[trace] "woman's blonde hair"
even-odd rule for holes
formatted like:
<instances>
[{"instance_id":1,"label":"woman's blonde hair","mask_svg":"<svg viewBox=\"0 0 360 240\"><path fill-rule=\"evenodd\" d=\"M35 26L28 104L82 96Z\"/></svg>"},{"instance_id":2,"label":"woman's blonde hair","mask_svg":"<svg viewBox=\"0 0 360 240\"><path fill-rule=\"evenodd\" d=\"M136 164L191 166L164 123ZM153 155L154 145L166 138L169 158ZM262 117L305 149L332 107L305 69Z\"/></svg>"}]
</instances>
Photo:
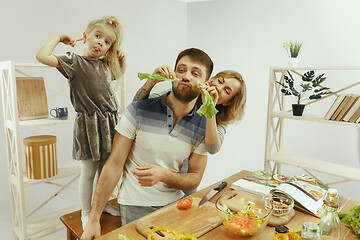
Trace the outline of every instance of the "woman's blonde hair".
<instances>
[{"instance_id":1,"label":"woman's blonde hair","mask_svg":"<svg viewBox=\"0 0 360 240\"><path fill-rule=\"evenodd\" d=\"M94 20L89 23L87 27L86 32L89 33L99 26L110 26L115 34L115 38L112 42L112 44L108 51L102 59L108 67L112 75L112 77L116 79L120 77L122 73L121 73L118 59L117 55L117 51L120 50L120 46L122 41L123 34L122 33L122 27L117 18L113 16L107 16L105 17L100 19Z\"/></svg>"},{"instance_id":2,"label":"woman's blonde hair","mask_svg":"<svg viewBox=\"0 0 360 240\"><path fill-rule=\"evenodd\" d=\"M219 110L219 111L216 116L216 119L217 123L226 124L233 123L237 121L241 120L244 114L246 102L246 87L245 83L241 74L235 71L231 70L226 70L218 73L213 77L210 80L216 79L220 77L227 78L233 78L239 81L240 83L240 88L233 98L229 101L231 101L229 105L228 106L220 105L216 105L217 110Z\"/></svg>"}]
</instances>

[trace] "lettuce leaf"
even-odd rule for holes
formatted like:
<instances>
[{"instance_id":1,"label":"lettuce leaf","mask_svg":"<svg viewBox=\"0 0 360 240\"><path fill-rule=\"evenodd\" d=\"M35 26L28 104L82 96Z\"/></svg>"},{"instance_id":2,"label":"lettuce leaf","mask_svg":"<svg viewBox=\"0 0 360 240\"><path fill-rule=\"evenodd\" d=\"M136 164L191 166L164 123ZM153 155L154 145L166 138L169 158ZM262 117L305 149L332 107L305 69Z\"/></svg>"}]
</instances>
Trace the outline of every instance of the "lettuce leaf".
<instances>
[{"instance_id":1,"label":"lettuce leaf","mask_svg":"<svg viewBox=\"0 0 360 240\"><path fill-rule=\"evenodd\" d=\"M339 212L338 215L341 220L347 227L352 228L355 234L359 239L360 237L360 203L359 205L355 205L355 206L351 208L349 212Z\"/></svg>"},{"instance_id":2,"label":"lettuce leaf","mask_svg":"<svg viewBox=\"0 0 360 240\"><path fill-rule=\"evenodd\" d=\"M142 73L138 73L138 77L140 80L147 79L155 80L166 81L180 81L180 79L176 78L167 78L164 76L160 74L154 74Z\"/></svg>"},{"instance_id":3,"label":"lettuce leaf","mask_svg":"<svg viewBox=\"0 0 360 240\"><path fill-rule=\"evenodd\" d=\"M204 93L205 99L204 97L204 102L201 106L197 111L197 112L200 116L204 116L203 115L208 119L212 118L212 117L218 113L218 111L215 107L215 105L213 101L211 96L208 91L206 91L203 87L202 90Z\"/></svg>"}]
</instances>

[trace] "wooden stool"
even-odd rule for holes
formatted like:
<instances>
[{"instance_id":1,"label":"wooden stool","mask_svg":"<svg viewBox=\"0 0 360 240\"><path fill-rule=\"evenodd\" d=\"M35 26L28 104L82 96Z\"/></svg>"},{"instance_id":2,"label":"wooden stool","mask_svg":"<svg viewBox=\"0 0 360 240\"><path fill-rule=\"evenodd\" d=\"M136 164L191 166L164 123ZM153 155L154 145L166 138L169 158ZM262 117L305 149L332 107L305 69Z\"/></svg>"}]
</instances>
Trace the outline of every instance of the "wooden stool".
<instances>
[{"instance_id":1,"label":"wooden stool","mask_svg":"<svg viewBox=\"0 0 360 240\"><path fill-rule=\"evenodd\" d=\"M66 226L67 230L67 240L75 240L80 239L81 236L83 232L81 220L81 210L79 210L74 212L64 215L60 217L61 222ZM103 235L109 232L121 227L121 217L112 216L112 215L106 213L102 213L102 215L100 219L101 229L101 235ZM116 198L109 201L109 203L113 205L118 207L117 200Z\"/></svg>"},{"instance_id":2,"label":"wooden stool","mask_svg":"<svg viewBox=\"0 0 360 240\"><path fill-rule=\"evenodd\" d=\"M57 163L56 140L56 136L50 135L39 135L37 136L32 136L24 139L26 163L27 177L30 179L43 179L55 176L58 172Z\"/></svg>"}]
</instances>

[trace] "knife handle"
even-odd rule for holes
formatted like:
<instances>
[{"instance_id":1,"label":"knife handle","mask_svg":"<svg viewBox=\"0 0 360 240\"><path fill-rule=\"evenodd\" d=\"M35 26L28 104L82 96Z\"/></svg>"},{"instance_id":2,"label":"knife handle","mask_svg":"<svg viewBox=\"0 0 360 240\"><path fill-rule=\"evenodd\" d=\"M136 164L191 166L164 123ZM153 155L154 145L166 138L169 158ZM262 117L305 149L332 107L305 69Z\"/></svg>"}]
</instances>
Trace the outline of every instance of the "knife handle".
<instances>
[{"instance_id":1,"label":"knife handle","mask_svg":"<svg viewBox=\"0 0 360 240\"><path fill-rule=\"evenodd\" d=\"M218 187L214 188L214 190L219 192L220 191L225 187L227 186L227 182L225 181L223 181Z\"/></svg>"}]
</instances>

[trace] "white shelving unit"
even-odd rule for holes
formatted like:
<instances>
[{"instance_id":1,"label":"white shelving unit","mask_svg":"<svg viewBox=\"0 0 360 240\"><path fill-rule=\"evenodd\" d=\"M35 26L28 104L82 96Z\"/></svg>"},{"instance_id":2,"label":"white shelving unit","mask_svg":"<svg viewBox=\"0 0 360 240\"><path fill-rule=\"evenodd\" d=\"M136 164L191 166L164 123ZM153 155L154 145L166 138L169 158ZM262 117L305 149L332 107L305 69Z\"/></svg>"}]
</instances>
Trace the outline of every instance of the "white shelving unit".
<instances>
[{"instance_id":1,"label":"white shelving unit","mask_svg":"<svg viewBox=\"0 0 360 240\"><path fill-rule=\"evenodd\" d=\"M352 127L360 127L360 123L351 123L347 122L326 120L320 115L305 114L302 116L293 116L291 110L286 110L285 97L281 92L281 86L275 82L282 82L284 77L288 70L293 74L302 76L300 72L304 72L309 70L344 71L356 71L360 74L360 67L297 67L293 68L281 67L270 67L268 102L267 124L265 150L264 170L274 173L280 173L282 164L294 166L302 169L314 177L314 172L316 172L339 177L343 180L327 184L332 184L349 181L360 181L360 168L348 166L342 164L334 163L284 152L283 149L284 119L296 120L320 123L342 125ZM340 89L335 91L331 89L333 93L318 100L306 103L306 106L322 100L332 95L337 95L346 90L351 89L360 84L360 75L358 80L353 84L347 85Z\"/></svg>"},{"instance_id":2,"label":"white shelving unit","mask_svg":"<svg viewBox=\"0 0 360 240\"><path fill-rule=\"evenodd\" d=\"M64 209L34 217L33 215L45 206L49 202L55 198L66 189L78 190L70 185L80 177L81 163L72 159L68 161L58 164L58 174L50 178L38 180L28 179L23 169L25 158L21 153L23 146L20 134L21 129L48 126L55 126L68 123L73 124L75 118L70 116L68 120L56 120L51 118L22 121L18 118L16 82L16 77L21 76L32 77L22 69L37 68L47 68L49 67L38 63L16 63L12 61L4 61L0 63L0 74L3 115L6 143L11 205L14 239L26 240L39 239L39 238L64 228L59 219L61 215L80 209L78 204L74 206ZM57 192L41 203L34 209L26 212L25 205L26 200L24 190L27 187L41 184L47 184L59 188ZM115 82L114 86L119 106L119 112L122 113L125 108L125 79L122 78ZM68 178L66 183L58 183L53 181ZM56 95L63 94L65 89L58 89ZM117 93L120 88L120 94ZM75 196L76 202L79 202ZM52 98L48 96L48 99Z\"/></svg>"}]
</instances>

